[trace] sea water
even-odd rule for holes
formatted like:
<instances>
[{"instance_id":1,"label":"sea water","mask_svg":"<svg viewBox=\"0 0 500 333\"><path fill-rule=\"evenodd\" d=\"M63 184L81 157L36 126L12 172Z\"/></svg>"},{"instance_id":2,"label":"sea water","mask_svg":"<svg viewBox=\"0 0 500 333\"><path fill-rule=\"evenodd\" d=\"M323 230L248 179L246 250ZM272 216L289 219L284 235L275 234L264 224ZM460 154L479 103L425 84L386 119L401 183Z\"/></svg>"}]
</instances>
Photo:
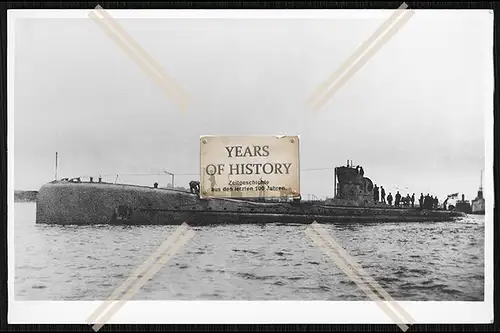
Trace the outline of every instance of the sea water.
<instances>
[{"instance_id":1,"label":"sea water","mask_svg":"<svg viewBox=\"0 0 500 333\"><path fill-rule=\"evenodd\" d=\"M362 290L348 278L336 264L321 251L305 233L307 225L262 225L220 226L194 227L195 234L147 283L132 299L138 300L369 300ZM361 223L322 225L338 242L352 258L396 300L417 301L482 301L484 290L484 216L470 216L457 222L365 224ZM35 203L15 203L14 236L15 253L9 253L9 260L15 260L15 300L102 300L111 295L116 288L164 242L178 226L64 226L35 224Z\"/></svg>"}]
</instances>

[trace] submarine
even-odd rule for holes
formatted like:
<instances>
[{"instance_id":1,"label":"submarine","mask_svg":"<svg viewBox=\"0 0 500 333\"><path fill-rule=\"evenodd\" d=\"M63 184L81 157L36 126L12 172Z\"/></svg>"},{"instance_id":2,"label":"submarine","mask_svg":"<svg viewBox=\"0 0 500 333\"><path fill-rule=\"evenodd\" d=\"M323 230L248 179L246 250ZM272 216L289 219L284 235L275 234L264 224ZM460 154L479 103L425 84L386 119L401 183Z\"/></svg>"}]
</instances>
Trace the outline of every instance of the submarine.
<instances>
[{"instance_id":1,"label":"submarine","mask_svg":"<svg viewBox=\"0 0 500 333\"><path fill-rule=\"evenodd\" d=\"M299 198L274 199L262 198L253 199L241 197L201 197L199 191L158 188L157 184L150 186L110 183L101 180L95 181L91 177L87 182L80 177L55 180L45 184L40 188L36 200L36 223L41 224L72 225L93 225L97 224L116 225L180 225L184 223L194 226L244 224L264 224L268 223L287 224L338 223L440 222L454 220L465 216L463 212L442 210L429 210L417 208L391 206L374 200L374 188L372 180L364 176L364 172L348 164L334 168L334 197L326 200L306 201Z\"/></svg>"}]
</instances>

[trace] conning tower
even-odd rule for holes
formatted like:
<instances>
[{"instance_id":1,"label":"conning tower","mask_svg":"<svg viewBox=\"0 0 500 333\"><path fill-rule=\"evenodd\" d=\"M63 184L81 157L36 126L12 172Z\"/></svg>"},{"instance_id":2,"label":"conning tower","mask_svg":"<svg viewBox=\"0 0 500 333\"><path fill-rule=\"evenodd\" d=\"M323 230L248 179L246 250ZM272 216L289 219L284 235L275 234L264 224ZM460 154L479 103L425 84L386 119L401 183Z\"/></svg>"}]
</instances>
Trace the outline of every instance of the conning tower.
<instances>
[{"instance_id":1,"label":"conning tower","mask_svg":"<svg viewBox=\"0 0 500 333\"><path fill-rule=\"evenodd\" d=\"M370 178L364 177L364 171L361 165L354 167L348 160L347 166L335 167L335 198L348 200L357 202L361 204L369 204L374 202L373 196L374 185Z\"/></svg>"}]
</instances>

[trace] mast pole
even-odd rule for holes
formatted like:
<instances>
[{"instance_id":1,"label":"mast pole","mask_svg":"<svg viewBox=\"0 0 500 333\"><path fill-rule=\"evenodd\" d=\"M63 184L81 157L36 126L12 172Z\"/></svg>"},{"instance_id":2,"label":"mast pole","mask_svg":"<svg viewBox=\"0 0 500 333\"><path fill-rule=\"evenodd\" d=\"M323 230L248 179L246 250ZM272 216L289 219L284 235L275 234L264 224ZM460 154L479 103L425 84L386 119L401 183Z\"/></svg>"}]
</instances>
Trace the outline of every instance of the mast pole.
<instances>
[{"instance_id":1,"label":"mast pole","mask_svg":"<svg viewBox=\"0 0 500 333\"><path fill-rule=\"evenodd\" d=\"M58 163L58 152L56 152L55 159L55 180L57 180Z\"/></svg>"},{"instance_id":2,"label":"mast pole","mask_svg":"<svg viewBox=\"0 0 500 333\"><path fill-rule=\"evenodd\" d=\"M334 189L333 194L335 195L332 197L336 198L336 166L334 169L334 179L333 186L334 184Z\"/></svg>"},{"instance_id":3,"label":"mast pole","mask_svg":"<svg viewBox=\"0 0 500 333\"><path fill-rule=\"evenodd\" d=\"M172 180L171 186L172 184L172 189L174 189L175 185L175 175L173 173L169 172L166 170L164 170L164 173L171 176Z\"/></svg>"}]
</instances>

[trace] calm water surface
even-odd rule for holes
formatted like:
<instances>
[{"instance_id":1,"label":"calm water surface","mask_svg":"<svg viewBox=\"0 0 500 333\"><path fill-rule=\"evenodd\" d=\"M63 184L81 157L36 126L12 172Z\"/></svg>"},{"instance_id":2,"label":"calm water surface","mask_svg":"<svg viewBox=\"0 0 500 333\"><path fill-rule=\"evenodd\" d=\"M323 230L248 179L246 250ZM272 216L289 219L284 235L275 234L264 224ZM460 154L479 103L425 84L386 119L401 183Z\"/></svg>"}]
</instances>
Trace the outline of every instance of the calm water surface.
<instances>
[{"instance_id":1,"label":"calm water surface","mask_svg":"<svg viewBox=\"0 0 500 333\"><path fill-rule=\"evenodd\" d=\"M196 227L194 236L132 299L158 300L370 300L331 260L327 259L305 234L306 225L261 225ZM175 230L175 226L60 226L35 225L35 203L15 203L15 300L101 300L106 298ZM353 258L397 300L482 301L484 289L484 216L472 216L457 222L323 225L340 243Z\"/></svg>"}]
</instances>

